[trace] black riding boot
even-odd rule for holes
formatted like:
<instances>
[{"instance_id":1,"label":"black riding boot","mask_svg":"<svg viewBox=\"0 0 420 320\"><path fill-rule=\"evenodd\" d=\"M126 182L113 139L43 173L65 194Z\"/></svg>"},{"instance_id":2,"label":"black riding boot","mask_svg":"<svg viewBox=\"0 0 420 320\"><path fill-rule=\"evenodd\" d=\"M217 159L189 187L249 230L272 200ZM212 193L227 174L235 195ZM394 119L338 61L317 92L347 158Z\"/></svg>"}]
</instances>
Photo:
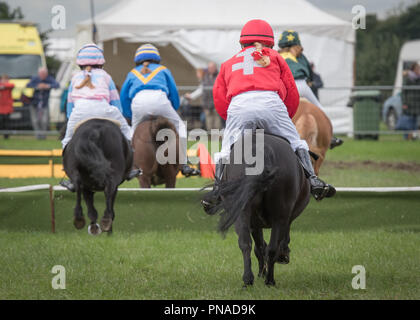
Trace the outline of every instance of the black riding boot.
<instances>
[{"instance_id":1,"label":"black riding boot","mask_svg":"<svg viewBox=\"0 0 420 320\"><path fill-rule=\"evenodd\" d=\"M332 137L330 144L330 149L332 149L343 144L344 141L342 139L334 137Z\"/></svg>"},{"instance_id":2,"label":"black riding boot","mask_svg":"<svg viewBox=\"0 0 420 320\"><path fill-rule=\"evenodd\" d=\"M296 149L296 153L301 163L305 173L306 178L308 178L311 186L311 193L316 200L320 200L326 197L331 197L335 195L336 191L333 186L326 183L320 179L315 175L313 167L310 158L309 152L304 149Z\"/></svg>"},{"instance_id":3,"label":"black riding boot","mask_svg":"<svg viewBox=\"0 0 420 320\"><path fill-rule=\"evenodd\" d=\"M207 212L215 206L219 204L221 200L221 198L219 192L220 185L223 175L225 166L226 165L222 163L222 159L216 164L215 173L215 181L213 186L213 190L207 194L203 200L202 199L201 203L205 211Z\"/></svg>"},{"instance_id":4,"label":"black riding boot","mask_svg":"<svg viewBox=\"0 0 420 320\"><path fill-rule=\"evenodd\" d=\"M201 174L200 170L192 168L188 165L187 164L183 164L182 166L181 164L181 173L186 177L192 176L196 176Z\"/></svg>"},{"instance_id":5,"label":"black riding boot","mask_svg":"<svg viewBox=\"0 0 420 320\"><path fill-rule=\"evenodd\" d=\"M62 179L59 183L61 186L72 192L76 192L75 187L71 180L66 180ZM63 158L67 147L67 144L66 146L63 150L62 154Z\"/></svg>"}]
</instances>

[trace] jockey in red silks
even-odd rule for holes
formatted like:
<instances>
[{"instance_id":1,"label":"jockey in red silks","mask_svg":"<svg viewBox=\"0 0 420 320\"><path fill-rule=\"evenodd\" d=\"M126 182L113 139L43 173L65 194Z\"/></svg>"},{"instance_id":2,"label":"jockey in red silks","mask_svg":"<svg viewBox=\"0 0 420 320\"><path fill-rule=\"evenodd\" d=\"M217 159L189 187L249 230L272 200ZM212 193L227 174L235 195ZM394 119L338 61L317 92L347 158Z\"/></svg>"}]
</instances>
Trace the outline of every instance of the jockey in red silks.
<instances>
[{"instance_id":1,"label":"jockey in red silks","mask_svg":"<svg viewBox=\"0 0 420 320\"><path fill-rule=\"evenodd\" d=\"M334 187L324 182L315 175L310 158L308 144L301 139L291 119L297 110L299 102L299 96L292 73L284 59L272 48L274 44L273 30L267 22L262 20L251 20L245 24L241 32L240 41L242 50L231 58L222 64L221 69L213 88L213 92L215 107L220 116L226 120L226 125L220 153L215 154L216 169L215 178L216 176L215 188L217 188L223 175L224 163L229 160L231 146L240 136L245 128L252 124L254 128L262 128L268 133L286 138L297 155L310 182L312 195L318 200L335 195ZM206 211L218 203L221 199L206 199L201 202Z\"/></svg>"}]
</instances>

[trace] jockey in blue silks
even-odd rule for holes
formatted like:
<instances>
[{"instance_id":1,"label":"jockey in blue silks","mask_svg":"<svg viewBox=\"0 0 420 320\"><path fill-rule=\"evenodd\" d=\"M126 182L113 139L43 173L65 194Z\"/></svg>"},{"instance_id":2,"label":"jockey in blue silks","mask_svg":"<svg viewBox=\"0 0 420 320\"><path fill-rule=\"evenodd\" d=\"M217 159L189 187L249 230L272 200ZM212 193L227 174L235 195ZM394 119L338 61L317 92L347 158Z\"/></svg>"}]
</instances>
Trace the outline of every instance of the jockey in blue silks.
<instances>
[{"instance_id":1,"label":"jockey in blue silks","mask_svg":"<svg viewBox=\"0 0 420 320\"><path fill-rule=\"evenodd\" d=\"M179 96L174 79L169 69L160 64L160 54L156 47L150 44L146 44L139 47L136 51L134 59L136 67L129 72L123 85L120 94L121 101L123 110L123 114L126 118L131 119L132 134L134 134L137 125L144 119L151 116L161 116L167 118L175 127L179 136L180 150L179 154L182 174L186 176L194 175L198 175L199 171L192 168L187 165L187 129L184 123L176 111L179 107L180 103Z\"/></svg>"}]
</instances>

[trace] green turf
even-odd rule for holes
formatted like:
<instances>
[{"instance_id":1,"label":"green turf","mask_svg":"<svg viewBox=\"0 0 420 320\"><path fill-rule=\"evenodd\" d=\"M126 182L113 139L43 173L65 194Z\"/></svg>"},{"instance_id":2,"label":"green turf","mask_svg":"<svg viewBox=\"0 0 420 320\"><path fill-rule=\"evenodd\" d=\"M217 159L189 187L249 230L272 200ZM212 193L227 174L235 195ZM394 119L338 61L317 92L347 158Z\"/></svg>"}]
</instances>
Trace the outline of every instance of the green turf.
<instances>
[{"instance_id":1,"label":"green turf","mask_svg":"<svg viewBox=\"0 0 420 320\"><path fill-rule=\"evenodd\" d=\"M198 193L179 192L166 194L130 192L118 194L113 236L90 237L85 230L77 231L72 224L72 209L74 205L74 194L67 192L56 192L56 234L50 234L51 226L48 191L0 194L0 299L420 299L420 193L377 194L343 193L319 203L313 201L292 226L291 261L290 265L277 265L275 276L277 287L266 289L261 279L256 279L254 287L245 290L241 289L242 258L235 233L229 232L224 241L216 231L217 218L204 215L198 203ZM420 141L405 141L399 136L381 136L380 141L358 141L346 138L343 146L329 151L320 176L336 186L420 186L419 169L382 168L380 163L420 164ZM60 143L54 137L44 141L13 137L8 140L0 140L0 148L17 149L45 149L60 148ZM44 178L0 179L0 188L33 184L57 184L60 179ZM67 274L67 290L53 290L51 286L51 268L57 264L65 265ZM354 265L363 265L367 272L367 290L354 290L351 286L352 275L351 270ZM211 181L195 177L177 180L177 187L201 187ZM103 195L99 194L96 201L100 217L104 209ZM123 187L138 187L138 181L124 182ZM253 256L253 271L258 270ZM366 160L374 163L365 166Z\"/></svg>"},{"instance_id":2,"label":"green turf","mask_svg":"<svg viewBox=\"0 0 420 320\"><path fill-rule=\"evenodd\" d=\"M88 236L86 230L76 231L72 225L72 209L75 196L65 192L56 192L56 234L51 234L47 193L39 191L19 194L0 194L0 262L0 299L420 299L420 238L419 193L379 194L338 194L336 198L317 202L312 201L303 214L292 224L291 243L291 261L289 265L276 265L275 276L277 283L276 288L266 288L262 280L257 278L252 288L242 289L242 256L237 244L237 237L231 230L225 239L215 232L217 217L208 217L199 209L197 193L181 192L167 194L147 193L118 193L113 235ZM367 271L366 290L354 290L351 286L353 275L351 271L354 265L363 265ZM54 265L66 266L66 290L51 289L52 269ZM103 209L103 196L98 196L97 207L100 214ZM252 269L257 270L254 256ZM269 239L269 231L264 234Z\"/></svg>"},{"instance_id":3,"label":"green turf","mask_svg":"<svg viewBox=\"0 0 420 320\"><path fill-rule=\"evenodd\" d=\"M327 161L366 161L366 160L378 162L411 162L420 163L420 140L412 141L406 141L397 136L381 136L379 141L367 140L357 140L343 137L344 143L343 145L332 150L327 151L326 157Z\"/></svg>"},{"instance_id":4,"label":"green turf","mask_svg":"<svg viewBox=\"0 0 420 320\"><path fill-rule=\"evenodd\" d=\"M366 140L357 140L350 138L342 137L345 142L343 145L327 152L327 160L336 161L362 161L366 160L377 161L394 161L392 162L402 161L415 162L420 163L420 141L406 141L399 135L391 135L393 136L382 135L378 141ZM61 144L57 137L50 137L46 140L37 140L31 137L12 136L8 139L0 138L0 149L19 149L38 150L61 149ZM190 141L188 146L192 146L194 142ZM215 152L208 146L211 153Z\"/></svg>"},{"instance_id":5,"label":"green turf","mask_svg":"<svg viewBox=\"0 0 420 320\"><path fill-rule=\"evenodd\" d=\"M420 163L420 141L405 141L399 136L381 136L380 141L362 140L355 140L343 137L345 143L341 146L327 152L326 160L321 168L320 177L332 184L339 187L368 187L407 186L420 186L420 173L419 168L412 170L393 168L382 168L380 163L391 164L414 164L418 166ZM0 187L11 187L34 184L44 184L46 183L57 184L61 179L42 178L12 179L0 178ZM201 187L208 184L210 180L195 178L178 179L177 183L177 187ZM22 141L14 138L9 141L5 140L0 140L0 145L7 141L7 147L14 148L21 148L31 143L41 143L36 140L27 138ZM125 182L121 187L138 187L138 182L134 180L129 182ZM347 164L351 162L355 166L343 169L339 167L340 163ZM0 158L0 163L13 162L10 158ZM20 158L16 158L15 162L28 162ZM46 159L34 159L45 164ZM367 161L371 162L373 165L363 165ZM55 142L47 140L48 143ZM193 143L194 142L190 142L190 147Z\"/></svg>"},{"instance_id":6,"label":"green turf","mask_svg":"<svg viewBox=\"0 0 420 320\"><path fill-rule=\"evenodd\" d=\"M401 170L382 170L366 168L342 169L337 169L329 170L327 165L321 168L320 177L329 183L337 187L385 187L420 186L420 171L413 172ZM55 185L59 183L60 178L38 178L16 179L0 178L0 188L15 187L36 184L51 184ZM176 188L200 188L209 184L213 181L206 179L196 177L177 179ZM124 182L120 187L139 188L138 180L134 180L128 182ZM160 189L165 185L159 185Z\"/></svg>"},{"instance_id":7,"label":"green turf","mask_svg":"<svg viewBox=\"0 0 420 320\"><path fill-rule=\"evenodd\" d=\"M10 136L8 139L0 138L0 149L13 149L20 150L18 149L29 150L42 150L61 149L61 143L58 138L58 136L49 136L44 140L38 140L31 136Z\"/></svg>"},{"instance_id":8,"label":"green turf","mask_svg":"<svg viewBox=\"0 0 420 320\"><path fill-rule=\"evenodd\" d=\"M344 169L340 169L328 170L328 167L321 167L319 176L324 180L337 187L393 187L416 186L420 186L420 171L413 172L400 170L382 170L366 168Z\"/></svg>"},{"instance_id":9,"label":"green turf","mask_svg":"<svg viewBox=\"0 0 420 320\"><path fill-rule=\"evenodd\" d=\"M15 178L11 179L7 178L0 178L0 188L7 188L23 186L41 184L49 184L56 185L60 182L61 178ZM199 177L191 177L187 178L183 178L177 179L176 186L178 188L200 188L209 184L212 183L212 180ZM139 188L139 183L137 179L132 179L134 180L124 182L120 187L125 188ZM159 188L164 188L164 185L155 186Z\"/></svg>"}]
</instances>

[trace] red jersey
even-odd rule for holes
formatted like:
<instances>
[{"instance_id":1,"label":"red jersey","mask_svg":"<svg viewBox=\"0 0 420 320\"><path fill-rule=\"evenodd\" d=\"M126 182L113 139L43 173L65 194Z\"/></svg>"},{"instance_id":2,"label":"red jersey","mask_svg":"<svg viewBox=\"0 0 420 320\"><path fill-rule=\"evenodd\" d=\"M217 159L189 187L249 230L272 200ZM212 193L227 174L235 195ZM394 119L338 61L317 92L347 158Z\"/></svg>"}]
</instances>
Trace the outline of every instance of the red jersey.
<instances>
[{"instance_id":1,"label":"red jersey","mask_svg":"<svg viewBox=\"0 0 420 320\"><path fill-rule=\"evenodd\" d=\"M9 114L13 112L13 106L12 89L14 88L14 84L8 82L4 83L0 82L0 114Z\"/></svg>"},{"instance_id":2,"label":"red jersey","mask_svg":"<svg viewBox=\"0 0 420 320\"><path fill-rule=\"evenodd\" d=\"M287 108L290 118L292 118L297 110L299 102L299 94L292 74L285 60L274 49L264 48L265 53L270 59L270 64L266 67L261 67L254 59L252 55L256 48L252 46L245 48L233 57L222 64L221 69L216 79L213 89L214 102L216 110L222 118L226 120L227 116L227 112L231 99L238 94L249 91L273 91L277 92Z\"/></svg>"}]
</instances>

